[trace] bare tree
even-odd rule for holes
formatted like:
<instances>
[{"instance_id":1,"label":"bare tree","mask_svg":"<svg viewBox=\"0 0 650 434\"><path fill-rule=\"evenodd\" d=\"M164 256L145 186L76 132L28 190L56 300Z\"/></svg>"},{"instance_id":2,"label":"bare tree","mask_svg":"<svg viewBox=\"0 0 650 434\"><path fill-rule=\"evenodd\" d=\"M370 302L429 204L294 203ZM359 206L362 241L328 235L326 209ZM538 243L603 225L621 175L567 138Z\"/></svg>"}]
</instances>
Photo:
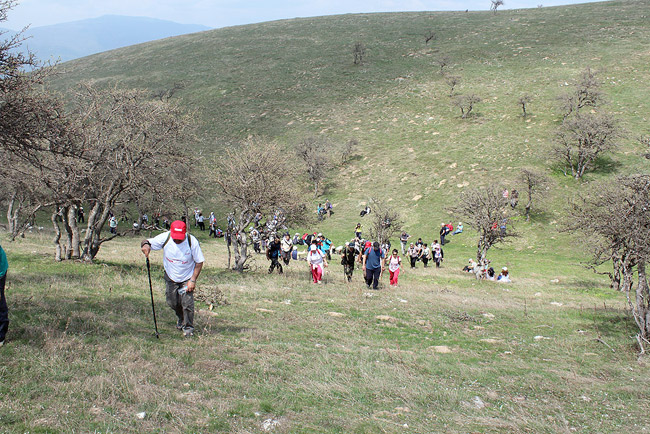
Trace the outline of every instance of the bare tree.
<instances>
[{"instance_id":1,"label":"bare tree","mask_svg":"<svg viewBox=\"0 0 650 434\"><path fill-rule=\"evenodd\" d=\"M432 30L430 30L424 35L425 39L425 45L428 45L429 42L436 39L437 37L436 33Z\"/></svg>"},{"instance_id":2,"label":"bare tree","mask_svg":"<svg viewBox=\"0 0 650 434\"><path fill-rule=\"evenodd\" d=\"M216 170L214 181L218 188L219 193L226 205L232 212L228 227L231 234L234 250L234 258L233 269L240 272L246 268L246 263L249 258L248 251L249 241L247 231L257 213L267 216L267 221L275 221L275 228L303 221L307 213L302 194L297 184L288 180L285 175L294 169L278 145L258 138L254 138L238 146L230 148L215 164Z\"/></svg>"},{"instance_id":3,"label":"bare tree","mask_svg":"<svg viewBox=\"0 0 650 434\"><path fill-rule=\"evenodd\" d=\"M650 159L650 134L648 135L642 135L637 138L637 141L644 147L646 151L642 154L646 159Z\"/></svg>"},{"instance_id":4,"label":"bare tree","mask_svg":"<svg viewBox=\"0 0 650 434\"><path fill-rule=\"evenodd\" d=\"M329 154L331 145L323 140L313 137L309 137L298 144L295 149L296 154L300 161L303 163L309 178L314 187L314 198L318 195L320 185L327 175L331 167L331 160Z\"/></svg>"},{"instance_id":5,"label":"bare tree","mask_svg":"<svg viewBox=\"0 0 650 434\"><path fill-rule=\"evenodd\" d=\"M85 233L82 256L84 260L91 261L96 255L102 243L114 238L115 234L102 238L102 230L111 213L127 193L137 188L153 188L153 184L163 182L181 189L195 181L184 176L174 182L170 168L180 168L181 173L189 174L192 162L188 141L192 138L187 134L191 119L171 102L149 100L143 91L114 89L100 90L86 83L76 95L75 118L79 120L78 126L86 152L84 165L77 168L85 175L87 200L90 204Z\"/></svg>"},{"instance_id":6,"label":"bare tree","mask_svg":"<svg viewBox=\"0 0 650 434\"><path fill-rule=\"evenodd\" d=\"M186 85L184 81L180 81L178 82L174 82L170 88L157 90L152 93L152 96L162 101L164 101L172 98L177 92L186 88Z\"/></svg>"},{"instance_id":7,"label":"bare tree","mask_svg":"<svg viewBox=\"0 0 650 434\"><path fill-rule=\"evenodd\" d=\"M353 50L352 50L354 58L354 64L356 65L360 65L363 61L364 58L366 54L366 49L365 45L361 42L357 41L353 46Z\"/></svg>"},{"instance_id":8,"label":"bare tree","mask_svg":"<svg viewBox=\"0 0 650 434\"><path fill-rule=\"evenodd\" d=\"M502 0L491 0L491 3L490 10L492 10L494 14L496 14L499 7L504 5L504 1Z\"/></svg>"},{"instance_id":9,"label":"bare tree","mask_svg":"<svg viewBox=\"0 0 650 434\"><path fill-rule=\"evenodd\" d=\"M511 211L507 199L503 197L501 189L494 185L484 188L478 188L462 192L457 206L450 208L454 215L476 231L478 236L477 247L477 262L482 265L488 264L486 258L489 250L494 245L505 241L515 235L513 229L507 227L511 222Z\"/></svg>"},{"instance_id":10,"label":"bare tree","mask_svg":"<svg viewBox=\"0 0 650 434\"><path fill-rule=\"evenodd\" d=\"M444 73L444 68L448 66L451 62L451 58L447 55L442 55L438 57L437 57L434 62L439 68L440 75Z\"/></svg>"},{"instance_id":11,"label":"bare tree","mask_svg":"<svg viewBox=\"0 0 650 434\"><path fill-rule=\"evenodd\" d=\"M583 244L593 246L593 256L592 263L597 266L612 261L614 271L610 276L612 280L612 286L625 292L634 319L639 331L636 338L643 355L646 345L650 344L650 293L646 273L646 265L650 257L650 175L632 175L618 178L614 181L600 184L589 193L578 197L570 203L569 213L570 217L567 229L572 231L579 230L585 235L588 241ZM634 277L637 273L637 285L634 289Z\"/></svg>"},{"instance_id":12,"label":"bare tree","mask_svg":"<svg viewBox=\"0 0 650 434\"><path fill-rule=\"evenodd\" d=\"M352 156L353 156L357 149L359 145L358 139L349 139L343 146L341 153L341 160L342 164L347 163Z\"/></svg>"},{"instance_id":13,"label":"bare tree","mask_svg":"<svg viewBox=\"0 0 650 434\"><path fill-rule=\"evenodd\" d=\"M527 107L530 102L532 98L528 95L526 94L521 96L520 96L517 102L519 106L521 106L522 111L522 115L525 119L527 116Z\"/></svg>"},{"instance_id":14,"label":"bare tree","mask_svg":"<svg viewBox=\"0 0 650 434\"><path fill-rule=\"evenodd\" d=\"M565 119L574 113L578 113L582 108L587 107L595 108L603 104L604 100L600 82L597 78L597 74L588 67L582 73L570 92L563 94L559 97L560 107Z\"/></svg>"},{"instance_id":15,"label":"bare tree","mask_svg":"<svg viewBox=\"0 0 650 434\"><path fill-rule=\"evenodd\" d=\"M522 168L519 176L519 180L522 184L527 194L527 200L525 210L526 221L530 221L530 211L532 207L534 197L540 197L546 193L550 183L550 179L543 173L533 168Z\"/></svg>"},{"instance_id":16,"label":"bare tree","mask_svg":"<svg viewBox=\"0 0 650 434\"><path fill-rule=\"evenodd\" d=\"M455 88L459 85L461 81L461 77L459 76L453 75L449 75L445 77L445 79L446 84L450 87L449 96L450 98L453 97Z\"/></svg>"},{"instance_id":17,"label":"bare tree","mask_svg":"<svg viewBox=\"0 0 650 434\"><path fill-rule=\"evenodd\" d=\"M598 157L617 147L617 139L621 137L621 132L616 122L612 116L606 114L592 113L577 113L565 119L555 136L553 151L557 159L570 168L572 176L576 179L580 179L584 174L586 170L590 168Z\"/></svg>"},{"instance_id":18,"label":"bare tree","mask_svg":"<svg viewBox=\"0 0 650 434\"><path fill-rule=\"evenodd\" d=\"M373 198L371 200L373 212L369 230L369 238L382 244L387 242L394 236L401 233L404 223L401 218L400 214L396 209L377 199Z\"/></svg>"},{"instance_id":19,"label":"bare tree","mask_svg":"<svg viewBox=\"0 0 650 434\"><path fill-rule=\"evenodd\" d=\"M454 106L460 109L461 113L461 118L465 119L470 116L475 104L479 103L483 100L480 97L474 94L468 95L456 95L452 102Z\"/></svg>"}]
</instances>

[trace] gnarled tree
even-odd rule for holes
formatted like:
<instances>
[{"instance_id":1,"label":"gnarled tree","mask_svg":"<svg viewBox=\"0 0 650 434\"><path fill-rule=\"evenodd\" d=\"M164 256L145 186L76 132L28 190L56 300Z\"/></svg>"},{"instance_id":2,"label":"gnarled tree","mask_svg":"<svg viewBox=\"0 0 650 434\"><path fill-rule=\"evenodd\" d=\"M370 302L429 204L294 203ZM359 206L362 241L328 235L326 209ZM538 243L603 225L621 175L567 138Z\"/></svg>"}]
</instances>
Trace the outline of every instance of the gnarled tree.
<instances>
[{"instance_id":1,"label":"gnarled tree","mask_svg":"<svg viewBox=\"0 0 650 434\"><path fill-rule=\"evenodd\" d=\"M320 184L326 177L332 165L332 161L330 157L331 151L331 146L325 140L313 137L308 137L300 142L295 148L295 152L300 161L303 163L309 179L313 183L314 189L314 198L318 195Z\"/></svg>"},{"instance_id":2,"label":"gnarled tree","mask_svg":"<svg viewBox=\"0 0 650 434\"><path fill-rule=\"evenodd\" d=\"M534 168L522 168L519 177L519 181L523 186L524 189L527 194L527 201L525 207L526 222L530 220L530 211L535 197L539 197L546 193L547 190L550 183L550 179L545 174Z\"/></svg>"},{"instance_id":3,"label":"gnarled tree","mask_svg":"<svg viewBox=\"0 0 650 434\"><path fill-rule=\"evenodd\" d=\"M619 176L615 181L602 184L589 193L580 196L569 204L570 222L567 230L582 232L589 239L587 245L593 246L593 255L592 262L594 266L612 261L613 271L610 275L613 287L621 290L625 293L636 324L638 328L637 340L641 353L645 353L646 346L650 344L650 293L646 273L646 265L650 257L650 175ZM637 283L634 287L634 274L637 274Z\"/></svg>"},{"instance_id":4,"label":"gnarled tree","mask_svg":"<svg viewBox=\"0 0 650 434\"><path fill-rule=\"evenodd\" d=\"M373 197L371 200L373 211L369 229L369 236L371 240L378 241L381 245L387 242L393 237L401 233L404 223L401 218L400 214L397 210L383 202Z\"/></svg>"},{"instance_id":5,"label":"gnarled tree","mask_svg":"<svg viewBox=\"0 0 650 434\"><path fill-rule=\"evenodd\" d=\"M228 228L231 236L235 255L232 269L239 272L243 271L249 258L248 249L250 242L246 233L258 212L267 217L267 221L274 221L276 227L303 221L308 213L299 187L296 183L287 181L286 174L295 169L285 154L276 143L257 138L253 138L243 143L227 149L224 155L219 156L215 162L216 171L214 181L221 198L232 213Z\"/></svg>"},{"instance_id":6,"label":"gnarled tree","mask_svg":"<svg viewBox=\"0 0 650 434\"><path fill-rule=\"evenodd\" d=\"M552 150L556 158L570 168L572 176L576 179L580 179L584 174L586 170L590 168L598 157L615 148L621 133L616 121L611 115L599 113L583 113L577 112L572 116L565 119L555 135L555 145Z\"/></svg>"},{"instance_id":7,"label":"gnarled tree","mask_svg":"<svg viewBox=\"0 0 650 434\"><path fill-rule=\"evenodd\" d=\"M461 194L458 204L450 209L455 216L477 232L477 262L481 265L487 265L487 253L491 247L506 240L516 234L510 226L506 230L502 230L502 226L508 226L511 222L511 209L506 198L502 195L502 190L496 186L489 186L485 188L477 188L465 191Z\"/></svg>"}]
</instances>

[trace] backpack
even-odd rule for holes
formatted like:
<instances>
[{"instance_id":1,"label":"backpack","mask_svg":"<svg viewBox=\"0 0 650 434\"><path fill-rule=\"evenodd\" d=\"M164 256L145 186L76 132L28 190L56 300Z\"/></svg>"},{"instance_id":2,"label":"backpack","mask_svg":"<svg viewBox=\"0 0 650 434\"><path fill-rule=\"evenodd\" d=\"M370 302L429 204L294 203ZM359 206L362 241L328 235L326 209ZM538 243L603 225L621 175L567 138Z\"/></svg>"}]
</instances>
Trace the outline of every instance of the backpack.
<instances>
[{"instance_id":1,"label":"backpack","mask_svg":"<svg viewBox=\"0 0 650 434\"><path fill-rule=\"evenodd\" d=\"M171 232L169 232L165 241L163 244L162 248L164 249L164 248L169 241L170 240ZM190 249L191 249L191 237L188 233L188 235L186 235Z\"/></svg>"}]
</instances>

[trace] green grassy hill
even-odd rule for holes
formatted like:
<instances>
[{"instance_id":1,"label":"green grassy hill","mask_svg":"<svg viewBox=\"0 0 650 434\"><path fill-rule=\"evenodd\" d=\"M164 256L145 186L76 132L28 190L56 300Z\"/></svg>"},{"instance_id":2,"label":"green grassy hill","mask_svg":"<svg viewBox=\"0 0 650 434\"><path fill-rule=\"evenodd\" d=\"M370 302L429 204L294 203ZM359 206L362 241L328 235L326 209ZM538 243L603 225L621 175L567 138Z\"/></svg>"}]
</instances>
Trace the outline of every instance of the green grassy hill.
<instances>
[{"instance_id":1,"label":"green grassy hill","mask_svg":"<svg viewBox=\"0 0 650 434\"><path fill-rule=\"evenodd\" d=\"M0 404L0 425L10 432L257 432L302 433L633 432L646 430L648 377L646 359L638 359L633 336L636 332L624 295L610 290L607 279L579 266L586 258L585 242L560 231L565 201L583 184L648 167L634 136L648 132L650 1L617 2L492 13L415 13L356 15L282 21L224 29L126 48L64 64L54 86L64 92L83 79L159 91L182 80L187 86L177 95L200 119L200 150L214 154L234 140L256 133L281 142L289 152L296 142L309 135L324 135L335 146L355 137L361 143L357 158L332 172L325 195L335 204L335 215L308 228L325 232L338 244L351 236L361 204L375 196L401 208L409 232L430 242L461 190L496 182L511 189L520 166L546 168L556 182L542 210L535 213L530 224L517 223L522 236L489 255L497 267L508 265L514 281L509 285L477 281L459 270L475 251L472 233L451 237L442 269L406 269L397 288L389 288L385 278L380 291L366 291L358 269L351 284L344 283L341 266L333 259L324 286L310 285L304 262L291 262L284 275L266 275L267 260L255 254L248 274L227 272L224 240L213 241L197 231L207 259L198 287L205 295L218 288L229 302L210 311L205 302L197 302L197 336L188 342L175 333L173 313L165 306L160 255L151 255L160 341L153 339L147 271L136 240L124 237L103 245L95 263L52 263L49 233L33 234L4 245L10 261L7 291L12 320L0 370ZM557 98L587 65L599 71L610 107L628 132L619 149L581 182L566 177L549 162L548 149L561 116L554 105ZM484 99L473 118L462 120L449 101L449 90L434 61L443 54L452 60L448 73L463 77L458 93L476 93ZM351 47L356 40L367 45L367 60L354 67ZM533 96L528 119L522 119L516 100L523 92ZM427 46L423 36L431 29L439 36ZM294 178L303 176L298 162Z\"/></svg>"},{"instance_id":2,"label":"green grassy hill","mask_svg":"<svg viewBox=\"0 0 650 434\"><path fill-rule=\"evenodd\" d=\"M620 1L561 7L503 11L496 14L484 12L364 14L289 20L221 29L121 49L64 64L65 73L54 84L60 90L68 89L82 79L154 90L169 88L181 80L187 87L177 94L188 108L197 112L202 148L216 153L225 143L254 134L278 140L289 148L308 135L322 135L336 145L355 137L361 143L360 158L332 174L323 197L328 196L337 207L337 218L325 223L323 229L335 234L345 221L347 238L362 202L374 195L405 209L408 229L422 232L448 218L444 209L463 188L498 181L508 187L522 165L548 167L548 148L559 118L555 100L587 65L598 71L613 111L629 133L618 153L587 179L610 176L613 171L636 171L645 166L633 137L645 131L650 89L646 86L649 76L650 1ZM450 57L448 73L463 77L457 93L475 93L483 98L473 119L461 120L459 110L450 106L449 89L435 62L441 55ZM559 209L567 192L574 190L577 183L556 173L558 185L550 199L550 209ZM353 65L352 46L358 40L367 46L367 58L361 66ZM525 92L534 98L528 107L532 114L525 122L515 101ZM431 29L438 37L426 46L424 35ZM302 177L297 163L295 177ZM557 219L551 215L544 223Z\"/></svg>"}]
</instances>

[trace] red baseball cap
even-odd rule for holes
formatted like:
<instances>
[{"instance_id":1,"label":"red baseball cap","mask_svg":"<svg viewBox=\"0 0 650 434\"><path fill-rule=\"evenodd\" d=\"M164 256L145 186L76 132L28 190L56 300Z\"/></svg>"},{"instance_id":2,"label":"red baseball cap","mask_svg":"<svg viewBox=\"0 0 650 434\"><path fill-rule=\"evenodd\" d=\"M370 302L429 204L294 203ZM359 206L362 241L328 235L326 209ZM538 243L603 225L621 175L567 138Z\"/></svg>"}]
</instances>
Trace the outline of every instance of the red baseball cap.
<instances>
[{"instance_id":1,"label":"red baseball cap","mask_svg":"<svg viewBox=\"0 0 650 434\"><path fill-rule=\"evenodd\" d=\"M186 225L183 221L177 220L173 222L172 221L170 228L171 238L175 240L184 240L186 236Z\"/></svg>"}]
</instances>

